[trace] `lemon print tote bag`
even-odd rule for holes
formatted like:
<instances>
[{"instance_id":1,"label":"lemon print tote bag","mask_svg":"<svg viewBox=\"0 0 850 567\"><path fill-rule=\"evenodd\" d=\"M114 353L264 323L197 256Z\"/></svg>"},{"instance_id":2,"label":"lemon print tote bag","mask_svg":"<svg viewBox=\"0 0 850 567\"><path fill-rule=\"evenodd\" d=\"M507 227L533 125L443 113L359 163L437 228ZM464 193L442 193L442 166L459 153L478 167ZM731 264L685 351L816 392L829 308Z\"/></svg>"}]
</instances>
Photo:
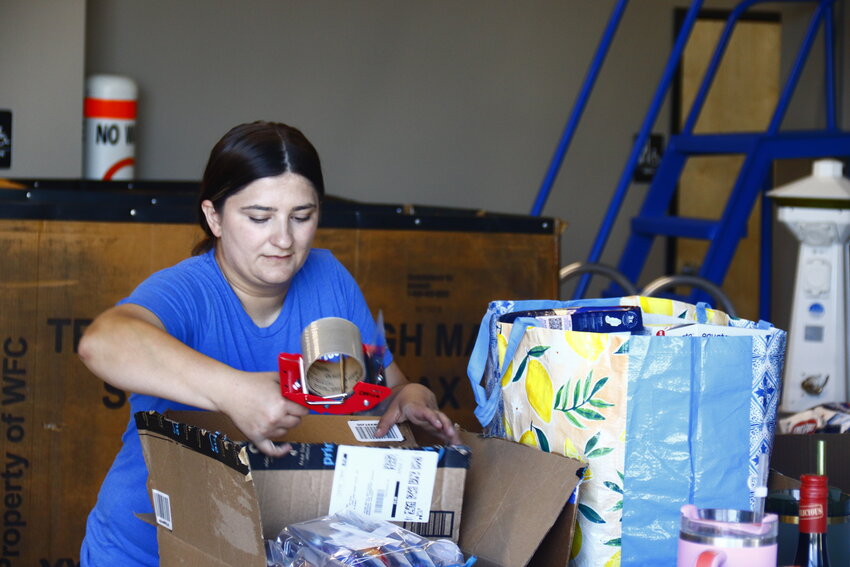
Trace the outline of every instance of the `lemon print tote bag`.
<instances>
[{"instance_id":1,"label":"lemon print tote bag","mask_svg":"<svg viewBox=\"0 0 850 567\"><path fill-rule=\"evenodd\" d=\"M719 311L668 299L631 296L604 300L492 302L485 317L467 370L478 402L476 414L487 432L588 463L578 492L578 516L570 563L577 567L675 565L680 506L689 502L701 507L750 509L755 488L761 482L759 465L769 458L779 396L779 386L785 347L785 332L766 324L731 318ZM553 313L582 306L634 306L644 316L641 334L625 332L587 332L548 328L534 312Z\"/></svg>"}]
</instances>

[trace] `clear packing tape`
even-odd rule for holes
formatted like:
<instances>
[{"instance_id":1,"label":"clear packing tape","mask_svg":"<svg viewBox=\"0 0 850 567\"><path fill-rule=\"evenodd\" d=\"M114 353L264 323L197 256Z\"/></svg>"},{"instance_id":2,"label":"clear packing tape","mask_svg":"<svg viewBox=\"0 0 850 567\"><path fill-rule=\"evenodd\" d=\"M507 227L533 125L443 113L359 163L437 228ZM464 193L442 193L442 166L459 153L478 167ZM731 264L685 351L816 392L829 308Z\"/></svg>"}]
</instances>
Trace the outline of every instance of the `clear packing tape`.
<instances>
[{"instance_id":1,"label":"clear packing tape","mask_svg":"<svg viewBox=\"0 0 850 567\"><path fill-rule=\"evenodd\" d=\"M347 566L370 567L471 567L477 560L473 557L466 559L455 543L447 539L429 540L386 521L373 519L350 510L287 526L276 539L266 541L267 567L338 567Z\"/></svg>"},{"instance_id":2,"label":"clear packing tape","mask_svg":"<svg viewBox=\"0 0 850 567\"><path fill-rule=\"evenodd\" d=\"M354 323L345 319L333 317L328 317L314 321L303 330L301 339L307 385L310 392L322 396L338 395L353 391L354 385L366 377L366 368L360 332Z\"/></svg>"},{"instance_id":3,"label":"clear packing tape","mask_svg":"<svg viewBox=\"0 0 850 567\"><path fill-rule=\"evenodd\" d=\"M311 323L301 332L301 353L280 353L278 359L281 393L286 398L320 413L350 414L373 409L391 394L390 388L385 385L384 369L386 349L382 334L383 322L380 314L376 325L379 335L374 345L362 344L359 328L349 320L335 317L321 318Z\"/></svg>"}]
</instances>

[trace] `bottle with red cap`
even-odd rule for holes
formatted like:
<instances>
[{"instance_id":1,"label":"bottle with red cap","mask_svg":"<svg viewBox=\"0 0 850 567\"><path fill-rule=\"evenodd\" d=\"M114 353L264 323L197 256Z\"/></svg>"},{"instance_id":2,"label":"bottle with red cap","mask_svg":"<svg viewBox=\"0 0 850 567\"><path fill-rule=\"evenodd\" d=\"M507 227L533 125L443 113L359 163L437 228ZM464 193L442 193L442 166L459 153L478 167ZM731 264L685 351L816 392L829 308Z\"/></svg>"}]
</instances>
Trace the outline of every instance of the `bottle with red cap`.
<instances>
[{"instance_id":1,"label":"bottle with red cap","mask_svg":"<svg viewBox=\"0 0 850 567\"><path fill-rule=\"evenodd\" d=\"M800 567L830 567L827 545L827 514L828 488L826 475L801 475L799 511L799 538L794 565Z\"/></svg>"}]
</instances>

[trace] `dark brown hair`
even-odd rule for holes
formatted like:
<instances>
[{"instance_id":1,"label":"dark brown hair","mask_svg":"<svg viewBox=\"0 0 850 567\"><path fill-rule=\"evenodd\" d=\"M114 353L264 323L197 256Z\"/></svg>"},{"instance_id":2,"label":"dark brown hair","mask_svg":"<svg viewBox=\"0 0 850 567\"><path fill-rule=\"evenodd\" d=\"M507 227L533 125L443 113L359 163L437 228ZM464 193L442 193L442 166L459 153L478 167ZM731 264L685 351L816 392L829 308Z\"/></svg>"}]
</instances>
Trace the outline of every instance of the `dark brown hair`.
<instances>
[{"instance_id":1,"label":"dark brown hair","mask_svg":"<svg viewBox=\"0 0 850 567\"><path fill-rule=\"evenodd\" d=\"M202 179L197 205L200 226L206 237L191 250L194 255L201 254L213 248L216 240L199 205L205 200L210 200L216 211L220 211L226 199L257 179L277 176L289 172L303 176L313 185L321 202L324 195L324 185L319 155L314 147L299 129L280 123L259 121L236 126L227 132L212 149Z\"/></svg>"}]
</instances>

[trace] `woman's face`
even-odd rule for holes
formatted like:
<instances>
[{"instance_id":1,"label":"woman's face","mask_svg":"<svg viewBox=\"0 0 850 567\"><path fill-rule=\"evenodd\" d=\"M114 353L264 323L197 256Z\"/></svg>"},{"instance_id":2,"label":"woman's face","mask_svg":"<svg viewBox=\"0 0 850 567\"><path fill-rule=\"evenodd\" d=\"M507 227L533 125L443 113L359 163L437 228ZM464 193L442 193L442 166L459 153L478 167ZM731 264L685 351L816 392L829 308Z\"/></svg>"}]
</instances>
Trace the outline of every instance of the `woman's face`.
<instances>
[{"instance_id":1,"label":"woman's face","mask_svg":"<svg viewBox=\"0 0 850 567\"><path fill-rule=\"evenodd\" d=\"M225 200L220 211L216 211L209 200L203 202L201 206L211 230L217 238L216 257L226 278L235 289L249 295L267 297L286 292L293 277L306 261L317 229L319 213L318 196L312 184L302 176L288 172L278 176L258 179Z\"/></svg>"}]
</instances>

